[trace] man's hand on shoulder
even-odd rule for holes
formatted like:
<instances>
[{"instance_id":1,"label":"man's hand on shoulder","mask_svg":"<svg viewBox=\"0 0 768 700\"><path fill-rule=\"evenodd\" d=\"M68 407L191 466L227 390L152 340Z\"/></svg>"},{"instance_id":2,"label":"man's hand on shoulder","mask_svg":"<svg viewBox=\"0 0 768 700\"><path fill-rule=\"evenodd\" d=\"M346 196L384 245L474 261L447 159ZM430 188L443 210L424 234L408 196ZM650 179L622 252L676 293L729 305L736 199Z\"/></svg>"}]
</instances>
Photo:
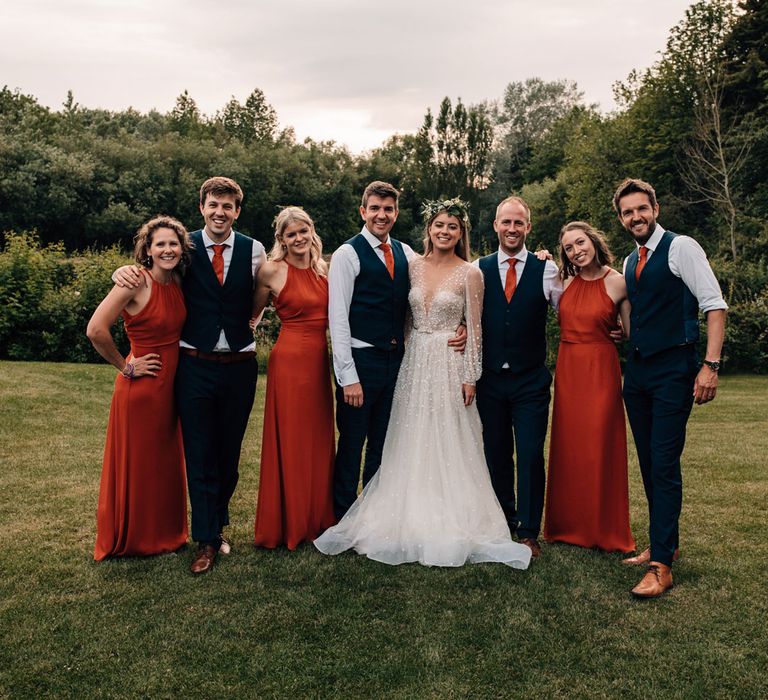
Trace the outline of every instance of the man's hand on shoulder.
<instances>
[{"instance_id":1,"label":"man's hand on shoulder","mask_svg":"<svg viewBox=\"0 0 768 700\"><path fill-rule=\"evenodd\" d=\"M137 265L125 265L117 269L113 274L111 279L118 287L133 288L137 288L142 285L147 285L148 283L144 276L141 272L141 268Z\"/></svg>"},{"instance_id":2,"label":"man's hand on shoulder","mask_svg":"<svg viewBox=\"0 0 768 700\"><path fill-rule=\"evenodd\" d=\"M364 399L362 385L358 382L343 387L343 394L345 403L353 407L362 407Z\"/></svg>"}]
</instances>

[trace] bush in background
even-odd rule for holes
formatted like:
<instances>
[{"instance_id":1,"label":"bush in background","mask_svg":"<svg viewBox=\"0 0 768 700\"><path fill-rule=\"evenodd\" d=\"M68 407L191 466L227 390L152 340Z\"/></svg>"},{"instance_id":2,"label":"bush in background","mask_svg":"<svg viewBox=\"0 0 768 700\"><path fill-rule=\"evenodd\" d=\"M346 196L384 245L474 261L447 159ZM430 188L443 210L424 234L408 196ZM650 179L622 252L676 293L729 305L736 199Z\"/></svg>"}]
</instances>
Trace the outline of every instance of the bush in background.
<instances>
[{"instance_id":1,"label":"bush in background","mask_svg":"<svg viewBox=\"0 0 768 700\"><path fill-rule=\"evenodd\" d=\"M87 323L96 307L112 287L111 273L129 260L116 246L99 252L88 251L76 257L68 257L61 242L43 247L35 233L6 233L4 249L0 253L0 357L9 359L84 362L102 361L85 335ZM113 328L113 335L120 351L127 353L128 344L121 318Z\"/></svg>"}]
</instances>

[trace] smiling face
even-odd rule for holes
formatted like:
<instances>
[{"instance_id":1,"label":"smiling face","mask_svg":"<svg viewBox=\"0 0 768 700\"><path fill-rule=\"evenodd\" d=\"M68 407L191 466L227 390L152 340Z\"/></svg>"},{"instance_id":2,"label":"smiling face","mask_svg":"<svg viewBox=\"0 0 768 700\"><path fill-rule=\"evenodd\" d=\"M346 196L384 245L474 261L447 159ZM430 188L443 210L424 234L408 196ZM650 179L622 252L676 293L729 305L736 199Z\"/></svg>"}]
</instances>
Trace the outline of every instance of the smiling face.
<instances>
[{"instance_id":1,"label":"smiling face","mask_svg":"<svg viewBox=\"0 0 768 700\"><path fill-rule=\"evenodd\" d=\"M240 213L240 209L237 205L235 195L230 194L220 195L208 193L204 202L200 206L200 211L204 218L206 226L206 232L212 240L219 242L226 240L230 233L233 225Z\"/></svg>"},{"instance_id":2,"label":"smiling face","mask_svg":"<svg viewBox=\"0 0 768 700\"><path fill-rule=\"evenodd\" d=\"M439 251L453 251L463 235L463 230L460 220L455 216L450 215L446 213L441 213L434 218L429 227L428 235L433 249Z\"/></svg>"},{"instance_id":3,"label":"smiling face","mask_svg":"<svg viewBox=\"0 0 768 700\"><path fill-rule=\"evenodd\" d=\"M494 224L494 229L497 233L501 250L510 257L515 255L522 250L527 236L531 229L531 224L526 209L519 202L511 201L503 204L499 207Z\"/></svg>"},{"instance_id":4,"label":"smiling face","mask_svg":"<svg viewBox=\"0 0 768 700\"><path fill-rule=\"evenodd\" d=\"M652 205L649 196L643 192L632 192L620 198L618 204L619 219L624 227L640 245L645 244L654 232L659 211L659 204Z\"/></svg>"},{"instance_id":5,"label":"smiling face","mask_svg":"<svg viewBox=\"0 0 768 700\"><path fill-rule=\"evenodd\" d=\"M582 229L575 228L565 232L562 236L561 243L564 252L569 261L578 269L583 269L593 264L596 259L596 252L595 247L592 241Z\"/></svg>"},{"instance_id":6,"label":"smiling face","mask_svg":"<svg viewBox=\"0 0 768 700\"><path fill-rule=\"evenodd\" d=\"M160 227L153 232L151 236L151 240L146 247L147 256L151 258L153 263L153 267L165 270L172 270L180 263L182 252L182 246L176 231L170 228Z\"/></svg>"},{"instance_id":7,"label":"smiling face","mask_svg":"<svg viewBox=\"0 0 768 700\"><path fill-rule=\"evenodd\" d=\"M307 223L303 221L291 221L285 226L280 237L281 242L286 248L286 256L303 258L309 255L313 233L313 228Z\"/></svg>"},{"instance_id":8,"label":"smiling face","mask_svg":"<svg viewBox=\"0 0 768 700\"><path fill-rule=\"evenodd\" d=\"M373 194L368 197L367 202L365 207L361 206L360 211L361 216L365 223L367 230L381 241L385 243L398 215L397 203L394 197L383 197Z\"/></svg>"}]
</instances>

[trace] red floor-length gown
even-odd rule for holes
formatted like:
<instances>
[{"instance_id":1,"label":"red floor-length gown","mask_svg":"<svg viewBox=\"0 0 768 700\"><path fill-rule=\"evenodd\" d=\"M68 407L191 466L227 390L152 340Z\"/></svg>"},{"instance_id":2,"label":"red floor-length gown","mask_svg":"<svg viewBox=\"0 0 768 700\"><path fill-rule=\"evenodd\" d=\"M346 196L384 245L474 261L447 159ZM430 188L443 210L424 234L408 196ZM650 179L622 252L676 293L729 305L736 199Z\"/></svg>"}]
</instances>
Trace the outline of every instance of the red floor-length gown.
<instances>
[{"instance_id":1,"label":"red floor-length gown","mask_svg":"<svg viewBox=\"0 0 768 700\"><path fill-rule=\"evenodd\" d=\"M271 548L284 544L292 550L305 541L311 541L335 523L332 499L332 481L335 437L332 393L326 334L328 322L328 278L318 276L311 268L301 269L288 264L287 281L274 302L281 325L280 335L269 357L263 432L259 490L255 528L255 545Z\"/></svg>"},{"instance_id":2,"label":"red floor-length gown","mask_svg":"<svg viewBox=\"0 0 768 700\"><path fill-rule=\"evenodd\" d=\"M562 295L559 308L561 336L555 375L554 403L551 434L544 537L548 540L611 551L630 552L635 548L629 524L626 427L621 391L621 376L617 350L608 333L616 326L616 309L605 288L604 278L588 281L576 276Z\"/></svg>"},{"instance_id":3,"label":"red floor-length gown","mask_svg":"<svg viewBox=\"0 0 768 700\"><path fill-rule=\"evenodd\" d=\"M153 280L150 298L146 306L134 316L123 311L125 326L131 345L131 357L139 357L152 352L160 355L163 366L156 377L144 376L130 380L118 374L115 382L107 432L97 514L97 535L94 560L117 556L150 555L174 551L186 543L187 537L186 489L181 433L174 398L174 379L178 362L179 340L186 313L182 290L173 282L162 284Z\"/></svg>"}]
</instances>

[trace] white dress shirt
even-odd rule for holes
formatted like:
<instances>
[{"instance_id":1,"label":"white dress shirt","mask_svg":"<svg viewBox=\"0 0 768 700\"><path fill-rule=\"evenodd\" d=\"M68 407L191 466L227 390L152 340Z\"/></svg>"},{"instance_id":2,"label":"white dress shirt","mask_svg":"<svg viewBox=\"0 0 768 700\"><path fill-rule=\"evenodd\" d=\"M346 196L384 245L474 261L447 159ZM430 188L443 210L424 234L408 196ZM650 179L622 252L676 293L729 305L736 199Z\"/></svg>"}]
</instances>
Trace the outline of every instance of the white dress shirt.
<instances>
[{"instance_id":1,"label":"white dress shirt","mask_svg":"<svg viewBox=\"0 0 768 700\"><path fill-rule=\"evenodd\" d=\"M352 337L349 322L349 314L356 278L360 273L360 261L354 248L349 243L344 243L333 253L328 275L329 295L329 326L331 337L334 369L338 385L348 386L359 382L351 350L355 348L373 347L370 344ZM363 227L361 234L374 250L377 256L385 267L384 254L380 247L383 242ZM406 243L401 243L406 258L409 262L418 255ZM388 237L383 243L389 243Z\"/></svg>"},{"instance_id":2,"label":"white dress shirt","mask_svg":"<svg viewBox=\"0 0 768 700\"><path fill-rule=\"evenodd\" d=\"M563 286L557 265L551 260L546 260L542 283L542 291L547 301L556 312L563 292ZM527 248L523 245L521 249L514 256L510 256L499 247L498 252L498 266L502 289L505 287L507 272L511 263L506 263L510 258L514 259L517 284L519 284L524 271L528 254ZM501 367L508 370L509 364L505 362ZM472 263L479 267L479 259Z\"/></svg>"},{"instance_id":3,"label":"white dress shirt","mask_svg":"<svg viewBox=\"0 0 768 700\"><path fill-rule=\"evenodd\" d=\"M690 237L677 234L670 244L668 255L668 265L672 274L681 279L692 294L696 297L700 310L704 313L713 310L727 310L728 306L724 300L717 280L709 264L705 253L699 243ZM647 260L651 258L666 231L657 223L655 230L644 246L648 249ZM622 269L626 271L627 259L625 258Z\"/></svg>"},{"instance_id":4,"label":"white dress shirt","mask_svg":"<svg viewBox=\"0 0 768 700\"><path fill-rule=\"evenodd\" d=\"M548 303L557 311L563 291L562 282L557 265L551 260L546 260L542 283L542 291ZM518 286L524 271L528 254L527 248L523 245L522 249L513 256L508 255L500 247L498 251L498 264L502 290L506 283L506 277L509 266L507 260L511 257L515 258L515 269ZM479 259L472 263L479 267Z\"/></svg>"},{"instance_id":5,"label":"white dress shirt","mask_svg":"<svg viewBox=\"0 0 768 700\"><path fill-rule=\"evenodd\" d=\"M252 239L252 277L255 285L257 271L265 259L265 248L257 239ZM225 247L222 253L224 263L223 278L225 282L229 270L233 252L234 240L234 231L231 231L227 239L221 242ZM206 229L202 229L202 238L208 257L212 261L214 254L213 245L218 244L207 235ZM227 342L223 328L213 351L217 352L230 352L230 348ZM255 341L239 351L241 352L254 351L256 347ZM195 347L180 339L180 347L193 348Z\"/></svg>"}]
</instances>

